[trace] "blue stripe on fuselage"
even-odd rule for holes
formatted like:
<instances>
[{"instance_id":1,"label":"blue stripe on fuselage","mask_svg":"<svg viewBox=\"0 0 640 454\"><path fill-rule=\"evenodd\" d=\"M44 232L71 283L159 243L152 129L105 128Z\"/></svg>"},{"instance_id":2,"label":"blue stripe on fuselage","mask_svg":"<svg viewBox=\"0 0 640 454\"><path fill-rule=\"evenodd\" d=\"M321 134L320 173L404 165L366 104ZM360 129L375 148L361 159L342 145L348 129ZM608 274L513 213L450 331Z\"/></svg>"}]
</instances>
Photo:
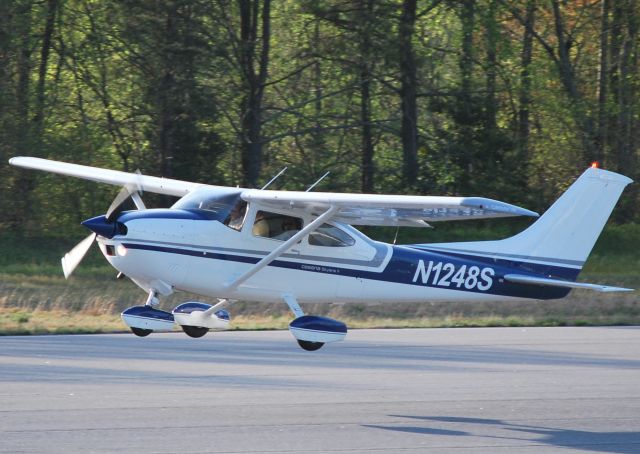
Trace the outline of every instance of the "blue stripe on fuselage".
<instances>
[{"instance_id":1,"label":"blue stripe on fuselage","mask_svg":"<svg viewBox=\"0 0 640 454\"><path fill-rule=\"evenodd\" d=\"M561 298L567 295L571 289L565 288L519 284L504 282L502 278L505 274L519 274L540 277L559 277L574 280L580 270L539 264L481 257L471 255L443 253L416 249L402 246L393 246L393 255L384 270L380 272L346 268L339 266L282 260L275 260L268 266L365 279L435 288L505 296L540 299L550 299ZM486 290L481 290L476 287L471 289L455 285L443 286L429 278L425 284L420 278L414 279L418 274L416 270L421 259L424 264L431 263L451 264L456 271L464 265L467 270L474 265L481 269L489 268L493 271L491 287ZM255 264L262 258L233 254L136 243L122 243L129 249L133 249L153 251L226 261Z\"/></svg>"}]
</instances>

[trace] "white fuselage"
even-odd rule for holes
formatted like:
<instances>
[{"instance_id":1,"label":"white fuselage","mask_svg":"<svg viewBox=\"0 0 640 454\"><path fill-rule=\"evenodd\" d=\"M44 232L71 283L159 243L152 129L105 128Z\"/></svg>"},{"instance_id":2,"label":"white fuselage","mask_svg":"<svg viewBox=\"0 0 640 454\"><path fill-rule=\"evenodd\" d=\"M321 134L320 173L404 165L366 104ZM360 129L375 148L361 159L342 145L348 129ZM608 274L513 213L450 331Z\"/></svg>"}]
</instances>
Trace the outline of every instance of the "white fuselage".
<instances>
[{"instance_id":1,"label":"white fuselage","mask_svg":"<svg viewBox=\"0 0 640 454\"><path fill-rule=\"evenodd\" d=\"M244 273L282 242L278 240L254 236L249 228L237 232L217 221L187 219L141 218L127 222L128 234L110 239L98 237L101 250L111 265L129 277L147 292L152 289L166 295L177 289L213 297L271 302L282 301L285 294L292 294L299 302L403 302L512 299L510 297L476 291L465 291L464 286L446 285L422 286L415 268L421 258L427 258L424 252L373 241L350 226L338 225L356 240L354 244L346 247L315 246L304 240L294 246L267 267L261 270L237 288L228 288L229 283ZM408 258L395 264L394 275L390 277L389 264L393 256L402 252Z\"/></svg>"}]
</instances>

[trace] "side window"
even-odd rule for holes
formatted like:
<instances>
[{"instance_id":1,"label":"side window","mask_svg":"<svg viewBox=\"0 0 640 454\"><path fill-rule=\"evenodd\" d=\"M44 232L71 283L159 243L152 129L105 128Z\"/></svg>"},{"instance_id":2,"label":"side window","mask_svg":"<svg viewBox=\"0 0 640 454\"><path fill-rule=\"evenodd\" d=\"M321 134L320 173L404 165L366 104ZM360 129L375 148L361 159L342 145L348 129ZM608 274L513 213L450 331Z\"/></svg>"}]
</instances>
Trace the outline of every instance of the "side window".
<instances>
[{"instance_id":1,"label":"side window","mask_svg":"<svg viewBox=\"0 0 640 454\"><path fill-rule=\"evenodd\" d=\"M355 241L351 236L337 227L328 224L324 224L310 234L308 240L310 245L332 247L345 247L354 245Z\"/></svg>"},{"instance_id":2,"label":"side window","mask_svg":"<svg viewBox=\"0 0 640 454\"><path fill-rule=\"evenodd\" d=\"M252 231L254 236L269 238L285 241L291 237L301 229L303 224L301 218L263 211L257 211Z\"/></svg>"},{"instance_id":3,"label":"side window","mask_svg":"<svg viewBox=\"0 0 640 454\"><path fill-rule=\"evenodd\" d=\"M225 219L224 224L229 227L235 230L240 231L244 223L245 218L247 209L247 203L241 199L233 208L230 213L228 217Z\"/></svg>"}]
</instances>

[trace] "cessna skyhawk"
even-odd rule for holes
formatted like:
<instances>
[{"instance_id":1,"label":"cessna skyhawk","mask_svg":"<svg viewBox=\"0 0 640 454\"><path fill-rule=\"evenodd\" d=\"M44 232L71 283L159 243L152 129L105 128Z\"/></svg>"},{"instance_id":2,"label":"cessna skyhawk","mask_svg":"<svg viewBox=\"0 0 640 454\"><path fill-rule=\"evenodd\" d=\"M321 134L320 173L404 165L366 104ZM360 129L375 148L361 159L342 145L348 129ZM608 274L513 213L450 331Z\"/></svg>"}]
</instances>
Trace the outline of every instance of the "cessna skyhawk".
<instances>
[{"instance_id":1,"label":"cessna skyhawk","mask_svg":"<svg viewBox=\"0 0 640 454\"><path fill-rule=\"evenodd\" d=\"M504 240L427 244L392 245L370 239L353 225L428 227L428 222L520 216L538 217L537 213L489 198L357 194L263 190L214 186L28 157L15 157L9 161L12 165L82 178L97 182L124 186L106 213L81 223L93 232L62 259L65 278L73 272L95 240L109 263L148 293L146 304L126 309L121 316L136 336L145 336L154 331L167 331L177 324L191 337L201 337L210 330L227 329L231 318L224 308L237 299L286 303L295 315L289 329L304 350L316 350L326 343L343 340L348 330L343 322L324 317L305 315L299 303L322 302L383 302L468 301L563 298L575 287L603 292L632 290L575 281L623 190L632 181L625 176L593 167L587 169L543 215L521 233ZM180 304L170 312L159 310L159 298L181 290L220 299L215 306L194 301ZM181 197L170 209L146 209L140 195L143 191ZM123 203L131 197L138 210L123 211Z\"/></svg>"}]
</instances>

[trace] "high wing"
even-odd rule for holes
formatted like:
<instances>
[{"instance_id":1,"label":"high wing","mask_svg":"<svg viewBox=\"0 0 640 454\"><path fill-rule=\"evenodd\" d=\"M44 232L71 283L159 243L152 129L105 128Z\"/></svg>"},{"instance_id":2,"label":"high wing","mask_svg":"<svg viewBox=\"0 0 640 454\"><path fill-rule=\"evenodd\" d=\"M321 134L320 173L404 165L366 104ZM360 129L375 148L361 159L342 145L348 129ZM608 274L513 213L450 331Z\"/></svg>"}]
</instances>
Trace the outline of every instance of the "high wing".
<instances>
[{"instance_id":1,"label":"high wing","mask_svg":"<svg viewBox=\"0 0 640 454\"><path fill-rule=\"evenodd\" d=\"M395 226L408 226L423 227L428 226L427 222L439 221L477 219L517 216L529 216L538 217L537 213L506 203L486 198L473 197L383 195L340 193L325 193L261 190L245 190L241 197L248 202L257 203L267 208L318 215L325 212L331 207L339 207L332 220L354 225Z\"/></svg>"},{"instance_id":2,"label":"high wing","mask_svg":"<svg viewBox=\"0 0 640 454\"><path fill-rule=\"evenodd\" d=\"M397 226L410 226L423 227L428 226L427 222L453 220L478 219L517 216L529 216L538 217L537 213L506 203L486 198L474 197L418 196L282 191L247 189L239 189L242 193L242 198L248 202L257 203L264 208L311 214L317 217L334 207L332 220L354 225ZM119 186L133 185L143 191L181 197L201 187L227 189L222 187L93 167L31 157L15 157L9 160L11 165L51 172Z\"/></svg>"},{"instance_id":3,"label":"high wing","mask_svg":"<svg viewBox=\"0 0 640 454\"><path fill-rule=\"evenodd\" d=\"M122 186L131 185L138 187L143 191L181 197L199 187L205 185L184 181L143 175L68 163L32 157L15 157L8 160L11 165L40 170L76 177L92 181Z\"/></svg>"}]
</instances>

